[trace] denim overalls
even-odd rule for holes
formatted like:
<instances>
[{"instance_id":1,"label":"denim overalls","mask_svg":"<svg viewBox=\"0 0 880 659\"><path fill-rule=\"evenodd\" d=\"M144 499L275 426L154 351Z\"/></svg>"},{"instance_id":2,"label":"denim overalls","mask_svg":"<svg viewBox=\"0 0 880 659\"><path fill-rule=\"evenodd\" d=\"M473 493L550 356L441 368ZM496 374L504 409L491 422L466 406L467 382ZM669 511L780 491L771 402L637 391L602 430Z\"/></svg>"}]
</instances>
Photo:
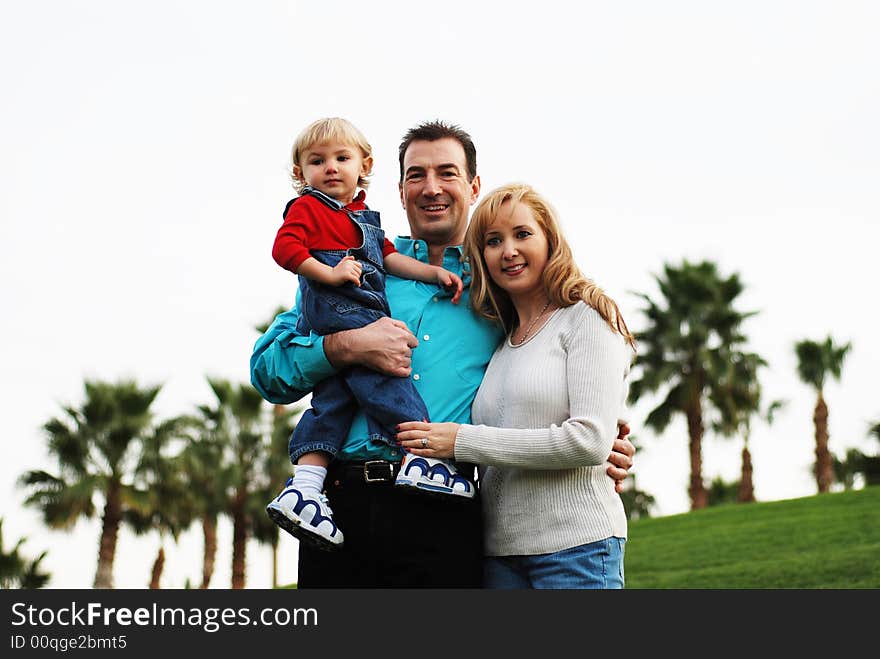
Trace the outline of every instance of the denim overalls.
<instances>
[{"instance_id":1,"label":"denim overalls","mask_svg":"<svg viewBox=\"0 0 880 659\"><path fill-rule=\"evenodd\" d=\"M393 445L397 424L404 421L429 419L427 409L410 378L385 375L361 366L353 366L318 383L313 392L310 408L302 415L289 441L289 453L292 464L303 454L319 450L335 456L347 437L353 418L359 407L365 413L370 434ZM362 246L345 250L310 250L311 256L332 268L347 255L353 255L362 265L361 287L348 282L338 287L324 285L299 275L301 299L297 332L305 336L311 331L321 335L362 327L390 314L385 291L385 272L383 264L384 232L381 227L379 213L371 210L351 211L340 207L339 202L307 187L302 194L311 194L335 210L346 213L360 228L363 238Z\"/></svg>"}]
</instances>

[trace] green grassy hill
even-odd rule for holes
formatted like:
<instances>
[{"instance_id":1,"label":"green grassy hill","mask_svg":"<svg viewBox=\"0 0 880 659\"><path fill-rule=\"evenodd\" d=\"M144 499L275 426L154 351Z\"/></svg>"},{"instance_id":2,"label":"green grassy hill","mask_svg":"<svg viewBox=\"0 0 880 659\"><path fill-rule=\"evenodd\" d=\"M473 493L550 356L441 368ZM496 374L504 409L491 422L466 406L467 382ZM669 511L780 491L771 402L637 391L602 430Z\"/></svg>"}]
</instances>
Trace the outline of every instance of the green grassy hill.
<instances>
[{"instance_id":1,"label":"green grassy hill","mask_svg":"<svg viewBox=\"0 0 880 659\"><path fill-rule=\"evenodd\" d=\"M721 506L674 516L638 520L630 523L625 562L627 588L741 588L880 588L880 485L861 490L772 502Z\"/></svg>"}]
</instances>

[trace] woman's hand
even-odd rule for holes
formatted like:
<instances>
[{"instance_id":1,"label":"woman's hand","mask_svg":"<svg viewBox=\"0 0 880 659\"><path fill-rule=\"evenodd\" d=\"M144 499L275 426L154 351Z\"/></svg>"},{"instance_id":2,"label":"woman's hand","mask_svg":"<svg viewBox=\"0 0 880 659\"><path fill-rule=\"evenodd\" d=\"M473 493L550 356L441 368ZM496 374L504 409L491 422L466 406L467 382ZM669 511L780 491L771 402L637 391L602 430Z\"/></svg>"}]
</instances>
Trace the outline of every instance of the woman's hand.
<instances>
[{"instance_id":1,"label":"woman's hand","mask_svg":"<svg viewBox=\"0 0 880 659\"><path fill-rule=\"evenodd\" d=\"M409 452L417 456L437 458L454 458L454 450L456 435L460 424L448 422L444 423L429 423L417 421L400 423L397 427L398 431L397 438L400 445Z\"/></svg>"}]
</instances>

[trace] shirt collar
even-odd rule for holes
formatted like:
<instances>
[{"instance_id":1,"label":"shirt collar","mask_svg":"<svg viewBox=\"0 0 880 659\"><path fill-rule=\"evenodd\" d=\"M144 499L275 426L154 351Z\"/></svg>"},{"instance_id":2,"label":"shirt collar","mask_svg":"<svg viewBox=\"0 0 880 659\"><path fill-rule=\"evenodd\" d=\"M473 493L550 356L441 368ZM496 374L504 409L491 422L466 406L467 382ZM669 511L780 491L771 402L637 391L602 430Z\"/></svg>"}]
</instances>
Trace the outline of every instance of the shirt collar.
<instances>
[{"instance_id":1,"label":"shirt collar","mask_svg":"<svg viewBox=\"0 0 880 659\"><path fill-rule=\"evenodd\" d=\"M463 245L446 246L444 252L443 267L467 279L464 283L469 284L470 267L468 262L463 260ZM397 236L395 240L395 247L398 252L416 259L428 264L428 247L426 241L419 239L414 239L408 236Z\"/></svg>"},{"instance_id":2,"label":"shirt collar","mask_svg":"<svg viewBox=\"0 0 880 659\"><path fill-rule=\"evenodd\" d=\"M365 199L365 191L361 189L350 204L344 204L330 196L311 186L305 186L302 191L301 195L309 194L317 198L327 205L339 211L349 205L353 205L357 203L363 203Z\"/></svg>"}]
</instances>

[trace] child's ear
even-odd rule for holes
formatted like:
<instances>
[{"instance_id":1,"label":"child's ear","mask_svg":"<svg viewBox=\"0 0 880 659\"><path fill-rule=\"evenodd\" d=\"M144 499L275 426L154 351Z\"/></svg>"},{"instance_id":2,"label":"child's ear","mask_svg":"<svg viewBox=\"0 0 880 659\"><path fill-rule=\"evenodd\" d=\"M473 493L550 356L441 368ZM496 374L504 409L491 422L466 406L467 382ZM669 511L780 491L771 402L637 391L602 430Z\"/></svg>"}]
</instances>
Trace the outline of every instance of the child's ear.
<instances>
[{"instance_id":1,"label":"child's ear","mask_svg":"<svg viewBox=\"0 0 880 659\"><path fill-rule=\"evenodd\" d=\"M363 159L362 168L362 175L366 176L371 174L373 164L373 160L372 156L368 156Z\"/></svg>"},{"instance_id":2,"label":"child's ear","mask_svg":"<svg viewBox=\"0 0 880 659\"><path fill-rule=\"evenodd\" d=\"M299 165L293 165L292 171L295 178L302 183L306 183L305 182L303 174L302 169Z\"/></svg>"}]
</instances>

